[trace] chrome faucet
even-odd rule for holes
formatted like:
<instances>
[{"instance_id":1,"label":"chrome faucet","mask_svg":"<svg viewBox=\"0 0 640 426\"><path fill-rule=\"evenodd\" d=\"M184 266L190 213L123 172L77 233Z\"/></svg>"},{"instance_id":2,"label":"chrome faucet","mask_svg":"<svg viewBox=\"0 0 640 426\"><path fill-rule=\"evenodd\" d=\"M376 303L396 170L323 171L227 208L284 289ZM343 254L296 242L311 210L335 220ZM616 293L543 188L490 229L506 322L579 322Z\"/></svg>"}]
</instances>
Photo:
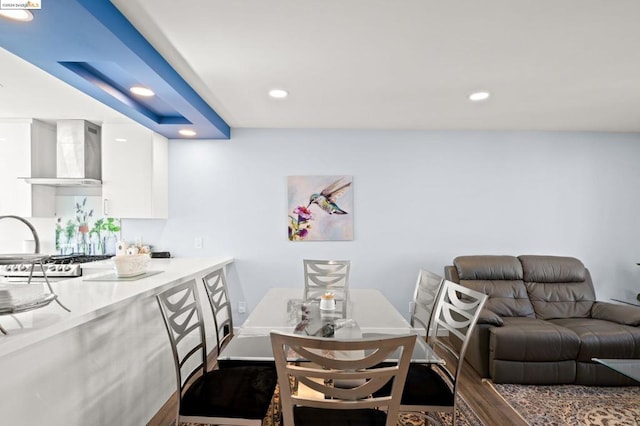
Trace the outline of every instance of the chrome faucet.
<instances>
[{"instance_id":1,"label":"chrome faucet","mask_svg":"<svg viewBox=\"0 0 640 426\"><path fill-rule=\"evenodd\" d=\"M34 240L35 244L35 248L34 253L39 255L40 251L40 242L39 237L35 228L30 222L23 218L18 216L12 215L2 215L1 217L0 215L0 220L6 218L12 218L22 222L31 230Z\"/></svg>"}]
</instances>

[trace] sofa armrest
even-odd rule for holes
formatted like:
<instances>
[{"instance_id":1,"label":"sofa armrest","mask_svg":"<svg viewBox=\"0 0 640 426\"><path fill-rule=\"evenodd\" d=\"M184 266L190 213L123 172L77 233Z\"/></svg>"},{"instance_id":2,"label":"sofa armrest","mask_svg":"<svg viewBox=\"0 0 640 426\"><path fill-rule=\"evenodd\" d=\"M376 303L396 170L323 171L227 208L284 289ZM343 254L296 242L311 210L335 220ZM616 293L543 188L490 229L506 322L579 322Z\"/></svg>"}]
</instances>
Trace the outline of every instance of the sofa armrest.
<instances>
[{"instance_id":1,"label":"sofa armrest","mask_svg":"<svg viewBox=\"0 0 640 426\"><path fill-rule=\"evenodd\" d=\"M497 326L503 326L503 321L501 317L492 311L486 308L483 308L480 313L478 320L478 324L487 324Z\"/></svg>"},{"instance_id":2,"label":"sofa armrest","mask_svg":"<svg viewBox=\"0 0 640 426\"><path fill-rule=\"evenodd\" d=\"M640 308L638 307L622 305L605 302L595 302L590 313L592 318L610 321L625 325L636 326L640 326Z\"/></svg>"}]
</instances>

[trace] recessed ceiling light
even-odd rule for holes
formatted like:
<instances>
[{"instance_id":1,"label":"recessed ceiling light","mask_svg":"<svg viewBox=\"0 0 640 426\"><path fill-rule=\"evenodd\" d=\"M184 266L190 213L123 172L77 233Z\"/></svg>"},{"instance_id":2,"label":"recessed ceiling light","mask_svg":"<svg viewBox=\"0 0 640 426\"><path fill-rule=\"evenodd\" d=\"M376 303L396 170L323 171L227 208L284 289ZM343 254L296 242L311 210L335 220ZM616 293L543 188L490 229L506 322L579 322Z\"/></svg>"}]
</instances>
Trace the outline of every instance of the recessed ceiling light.
<instances>
[{"instance_id":1,"label":"recessed ceiling light","mask_svg":"<svg viewBox=\"0 0 640 426\"><path fill-rule=\"evenodd\" d=\"M125 138L115 138L115 141L118 142L125 142L128 140Z\"/></svg>"},{"instance_id":2,"label":"recessed ceiling light","mask_svg":"<svg viewBox=\"0 0 640 426\"><path fill-rule=\"evenodd\" d=\"M23 22L27 22L33 20L33 15L30 11L26 10L10 10L0 10L0 16L10 19Z\"/></svg>"},{"instance_id":3,"label":"recessed ceiling light","mask_svg":"<svg viewBox=\"0 0 640 426\"><path fill-rule=\"evenodd\" d=\"M130 88L131 92L137 95L146 97L150 97L155 95L155 93L151 90L147 88L140 86L134 86Z\"/></svg>"},{"instance_id":4,"label":"recessed ceiling light","mask_svg":"<svg viewBox=\"0 0 640 426\"><path fill-rule=\"evenodd\" d=\"M269 95L274 98L281 99L281 98L285 98L288 96L288 92L286 90L282 89L273 89L269 91Z\"/></svg>"},{"instance_id":5,"label":"recessed ceiling light","mask_svg":"<svg viewBox=\"0 0 640 426\"><path fill-rule=\"evenodd\" d=\"M186 129L182 129L178 131L180 132L179 133L184 136L195 136L196 134L196 132L192 130Z\"/></svg>"},{"instance_id":6,"label":"recessed ceiling light","mask_svg":"<svg viewBox=\"0 0 640 426\"><path fill-rule=\"evenodd\" d=\"M490 93L485 91L479 91L481 92L476 92L469 95L469 100L474 101L474 102L487 100L490 96Z\"/></svg>"}]
</instances>

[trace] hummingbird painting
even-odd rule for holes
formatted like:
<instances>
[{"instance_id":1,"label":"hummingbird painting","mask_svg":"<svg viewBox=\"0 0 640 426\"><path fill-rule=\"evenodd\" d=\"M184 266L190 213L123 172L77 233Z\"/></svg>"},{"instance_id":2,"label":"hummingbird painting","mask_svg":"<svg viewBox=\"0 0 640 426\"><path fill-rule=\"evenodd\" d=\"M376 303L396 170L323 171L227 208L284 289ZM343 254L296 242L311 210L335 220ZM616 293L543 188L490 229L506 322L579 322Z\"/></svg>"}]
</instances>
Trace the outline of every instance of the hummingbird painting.
<instances>
[{"instance_id":1,"label":"hummingbird painting","mask_svg":"<svg viewBox=\"0 0 640 426\"><path fill-rule=\"evenodd\" d=\"M336 204L336 200L342 196L350 186L351 182L344 183L342 177L325 188L319 193L315 193L310 196L308 207L312 204L318 205L321 209L329 214L348 214L348 212L344 211Z\"/></svg>"}]
</instances>

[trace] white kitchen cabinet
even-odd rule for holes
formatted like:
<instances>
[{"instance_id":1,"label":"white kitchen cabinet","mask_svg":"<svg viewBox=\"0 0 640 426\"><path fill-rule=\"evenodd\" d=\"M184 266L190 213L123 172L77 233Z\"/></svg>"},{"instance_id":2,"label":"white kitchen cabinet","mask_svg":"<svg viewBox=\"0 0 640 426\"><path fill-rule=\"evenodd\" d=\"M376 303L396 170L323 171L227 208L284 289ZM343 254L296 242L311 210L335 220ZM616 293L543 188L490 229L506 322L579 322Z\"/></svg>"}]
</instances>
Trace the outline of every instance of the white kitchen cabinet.
<instances>
[{"instance_id":1,"label":"white kitchen cabinet","mask_svg":"<svg viewBox=\"0 0 640 426\"><path fill-rule=\"evenodd\" d=\"M50 186L28 184L21 178L30 177L51 177L56 175L56 127L38 120L30 119L2 119L0 123L0 187L2 191L0 198L0 215L15 215L29 217L55 217L55 188Z\"/></svg>"},{"instance_id":2,"label":"white kitchen cabinet","mask_svg":"<svg viewBox=\"0 0 640 426\"><path fill-rule=\"evenodd\" d=\"M102 123L102 196L104 216L123 218L168 218L168 139L136 123Z\"/></svg>"}]
</instances>

